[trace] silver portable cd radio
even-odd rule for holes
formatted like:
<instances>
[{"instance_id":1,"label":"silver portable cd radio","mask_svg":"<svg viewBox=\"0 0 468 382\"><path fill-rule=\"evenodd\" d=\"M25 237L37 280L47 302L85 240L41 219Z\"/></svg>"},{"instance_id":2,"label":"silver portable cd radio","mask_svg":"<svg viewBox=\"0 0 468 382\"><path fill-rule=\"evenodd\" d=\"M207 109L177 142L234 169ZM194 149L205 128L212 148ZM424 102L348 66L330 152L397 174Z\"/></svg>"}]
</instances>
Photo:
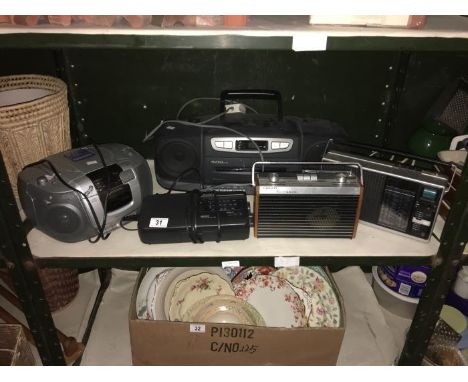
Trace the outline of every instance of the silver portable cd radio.
<instances>
[{"instance_id":1,"label":"silver portable cd radio","mask_svg":"<svg viewBox=\"0 0 468 382\"><path fill-rule=\"evenodd\" d=\"M27 217L37 229L58 240L65 242L77 242L97 236L99 232L95 217L101 225L106 217L105 233L117 227L122 217L139 212L143 198L152 193L152 178L148 164L144 158L133 149L125 145L113 143L98 145L107 167L103 165L102 160L93 146L89 146L73 149L47 157L45 162L27 166L18 176L18 185L20 200ZM66 186L57 176L50 164L51 164L65 183L86 195L87 199L81 194Z\"/></svg>"}]
</instances>

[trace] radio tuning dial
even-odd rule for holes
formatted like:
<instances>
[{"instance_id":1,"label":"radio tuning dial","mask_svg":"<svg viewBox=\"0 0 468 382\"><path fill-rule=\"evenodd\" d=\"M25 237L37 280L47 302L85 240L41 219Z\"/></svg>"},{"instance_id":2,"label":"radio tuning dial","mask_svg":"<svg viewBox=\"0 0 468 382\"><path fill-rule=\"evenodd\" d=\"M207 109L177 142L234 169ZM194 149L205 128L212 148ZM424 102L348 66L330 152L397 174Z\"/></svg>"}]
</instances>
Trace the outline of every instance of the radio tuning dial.
<instances>
[{"instance_id":1,"label":"radio tuning dial","mask_svg":"<svg viewBox=\"0 0 468 382\"><path fill-rule=\"evenodd\" d=\"M269 180L273 183L275 183L279 181L279 174L277 173L270 173L269 176Z\"/></svg>"}]
</instances>

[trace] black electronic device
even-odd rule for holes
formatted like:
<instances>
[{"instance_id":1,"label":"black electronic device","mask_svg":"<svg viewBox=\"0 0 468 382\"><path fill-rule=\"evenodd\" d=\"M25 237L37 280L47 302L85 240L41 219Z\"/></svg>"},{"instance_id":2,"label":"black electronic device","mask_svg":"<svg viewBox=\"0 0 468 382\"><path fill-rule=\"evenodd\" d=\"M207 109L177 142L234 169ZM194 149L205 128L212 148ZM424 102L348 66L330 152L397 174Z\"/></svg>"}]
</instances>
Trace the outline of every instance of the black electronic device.
<instances>
[{"instance_id":1,"label":"black electronic device","mask_svg":"<svg viewBox=\"0 0 468 382\"><path fill-rule=\"evenodd\" d=\"M363 167L364 193L360 219L371 224L418 239L430 240L443 196L448 184L448 180L446 176L430 170L431 167L423 168L417 165L418 161L427 163L433 161L399 152L361 145L348 145L334 147L324 155L323 161L337 163L350 161L359 163ZM353 148L360 152L353 152ZM364 155L366 151L370 155Z\"/></svg>"},{"instance_id":2,"label":"black electronic device","mask_svg":"<svg viewBox=\"0 0 468 382\"><path fill-rule=\"evenodd\" d=\"M138 221L138 231L141 241L147 244L180 243L186 242L201 243L208 241L243 240L249 237L250 224L249 219L249 207L245 192L201 192L195 190L187 193L154 195L144 198Z\"/></svg>"},{"instance_id":3,"label":"black electronic device","mask_svg":"<svg viewBox=\"0 0 468 382\"><path fill-rule=\"evenodd\" d=\"M272 100L277 102L278 115L260 114L229 113L210 120L209 124L225 127L236 131L190 125L176 121L164 123L155 134L155 172L158 183L163 187L186 191L196 189L202 186L214 186L218 189L233 190L241 189L251 193L250 180L252 164L260 160L259 148L265 161L320 161L329 138L345 139L346 133L342 127L328 120L287 116L283 116L281 93L271 90L228 90L221 93L220 111L225 111L226 101L250 98ZM210 115L195 119L196 123L210 119ZM275 171L281 172L286 170L279 163Z\"/></svg>"}]
</instances>

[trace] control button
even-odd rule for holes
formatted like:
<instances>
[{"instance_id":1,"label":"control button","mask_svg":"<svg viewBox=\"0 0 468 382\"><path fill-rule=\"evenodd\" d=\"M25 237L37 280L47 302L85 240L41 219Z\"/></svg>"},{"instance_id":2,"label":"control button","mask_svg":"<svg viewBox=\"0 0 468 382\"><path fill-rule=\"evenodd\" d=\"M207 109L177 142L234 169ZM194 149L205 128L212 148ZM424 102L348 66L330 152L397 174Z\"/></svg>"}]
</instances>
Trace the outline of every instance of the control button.
<instances>
[{"instance_id":1,"label":"control button","mask_svg":"<svg viewBox=\"0 0 468 382\"><path fill-rule=\"evenodd\" d=\"M317 181L317 175L312 173L302 173L296 175L298 181L306 181L310 182L313 181Z\"/></svg>"},{"instance_id":2,"label":"control button","mask_svg":"<svg viewBox=\"0 0 468 382\"><path fill-rule=\"evenodd\" d=\"M280 142L280 147L281 149L285 149L289 147L290 145L290 143L286 142Z\"/></svg>"},{"instance_id":3,"label":"control button","mask_svg":"<svg viewBox=\"0 0 468 382\"><path fill-rule=\"evenodd\" d=\"M415 216L414 218L413 216L412 221L414 224L418 224L429 227L431 226L431 221L422 219L417 219Z\"/></svg>"},{"instance_id":4,"label":"control button","mask_svg":"<svg viewBox=\"0 0 468 382\"><path fill-rule=\"evenodd\" d=\"M280 149L280 142L273 141L271 144L271 148L272 150L276 150Z\"/></svg>"},{"instance_id":5,"label":"control button","mask_svg":"<svg viewBox=\"0 0 468 382\"><path fill-rule=\"evenodd\" d=\"M223 148L223 143L225 142L219 141L215 141L215 146L219 148Z\"/></svg>"},{"instance_id":6,"label":"control button","mask_svg":"<svg viewBox=\"0 0 468 382\"><path fill-rule=\"evenodd\" d=\"M128 169L123 171L118 175L123 183L128 183L135 178L134 172L130 169Z\"/></svg>"},{"instance_id":7,"label":"control button","mask_svg":"<svg viewBox=\"0 0 468 382\"><path fill-rule=\"evenodd\" d=\"M233 142L231 141L226 141L224 142L223 143L223 147L226 149L233 149Z\"/></svg>"},{"instance_id":8,"label":"control button","mask_svg":"<svg viewBox=\"0 0 468 382\"><path fill-rule=\"evenodd\" d=\"M311 174L305 174L301 173L303 174L297 174L297 180L300 181L309 181L313 180Z\"/></svg>"},{"instance_id":9,"label":"control button","mask_svg":"<svg viewBox=\"0 0 468 382\"><path fill-rule=\"evenodd\" d=\"M38 185L42 186L46 185L48 181L46 177L44 176L39 176L36 181Z\"/></svg>"}]
</instances>

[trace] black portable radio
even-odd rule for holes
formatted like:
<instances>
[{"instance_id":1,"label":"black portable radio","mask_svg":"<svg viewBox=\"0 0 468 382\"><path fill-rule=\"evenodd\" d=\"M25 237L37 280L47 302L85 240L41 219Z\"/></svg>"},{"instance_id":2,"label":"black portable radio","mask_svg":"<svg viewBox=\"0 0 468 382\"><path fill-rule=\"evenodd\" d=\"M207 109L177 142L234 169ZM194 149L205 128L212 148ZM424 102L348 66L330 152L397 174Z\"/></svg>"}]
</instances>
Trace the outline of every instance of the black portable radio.
<instances>
[{"instance_id":1,"label":"black portable radio","mask_svg":"<svg viewBox=\"0 0 468 382\"><path fill-rule=\"evenodd\" d=\"M207 241L244 240L248 238L250 227L249 206L245 192L201 192L195 190L187 193L154 195L146 197L143 201L141 212L138 221L138 232L141 241L146 244L179 243L187 242L200 243Z\"/></svg>"},{"instance_id":2,"label":"black portable radio","mask_svg":"<svg viewBox=\"0 0 468 382\"><path fill-rule=\"evenodd\" d=\"M426 241L430 240L441 202L448 184L448 178L444 175L416 165L417 161L434 163L434 161L404 153L368 146L349 143L345 145L338 144L325 154L323 160L327 162L357 162L363 167L364 193L360 218L361 220L386 229ZM353 150L354 147L359 153L342 150ZM440 162L438 164L444 166L448 165ZM370 155L363 155L367 150Z\"/></svg>"}]
</instances>

